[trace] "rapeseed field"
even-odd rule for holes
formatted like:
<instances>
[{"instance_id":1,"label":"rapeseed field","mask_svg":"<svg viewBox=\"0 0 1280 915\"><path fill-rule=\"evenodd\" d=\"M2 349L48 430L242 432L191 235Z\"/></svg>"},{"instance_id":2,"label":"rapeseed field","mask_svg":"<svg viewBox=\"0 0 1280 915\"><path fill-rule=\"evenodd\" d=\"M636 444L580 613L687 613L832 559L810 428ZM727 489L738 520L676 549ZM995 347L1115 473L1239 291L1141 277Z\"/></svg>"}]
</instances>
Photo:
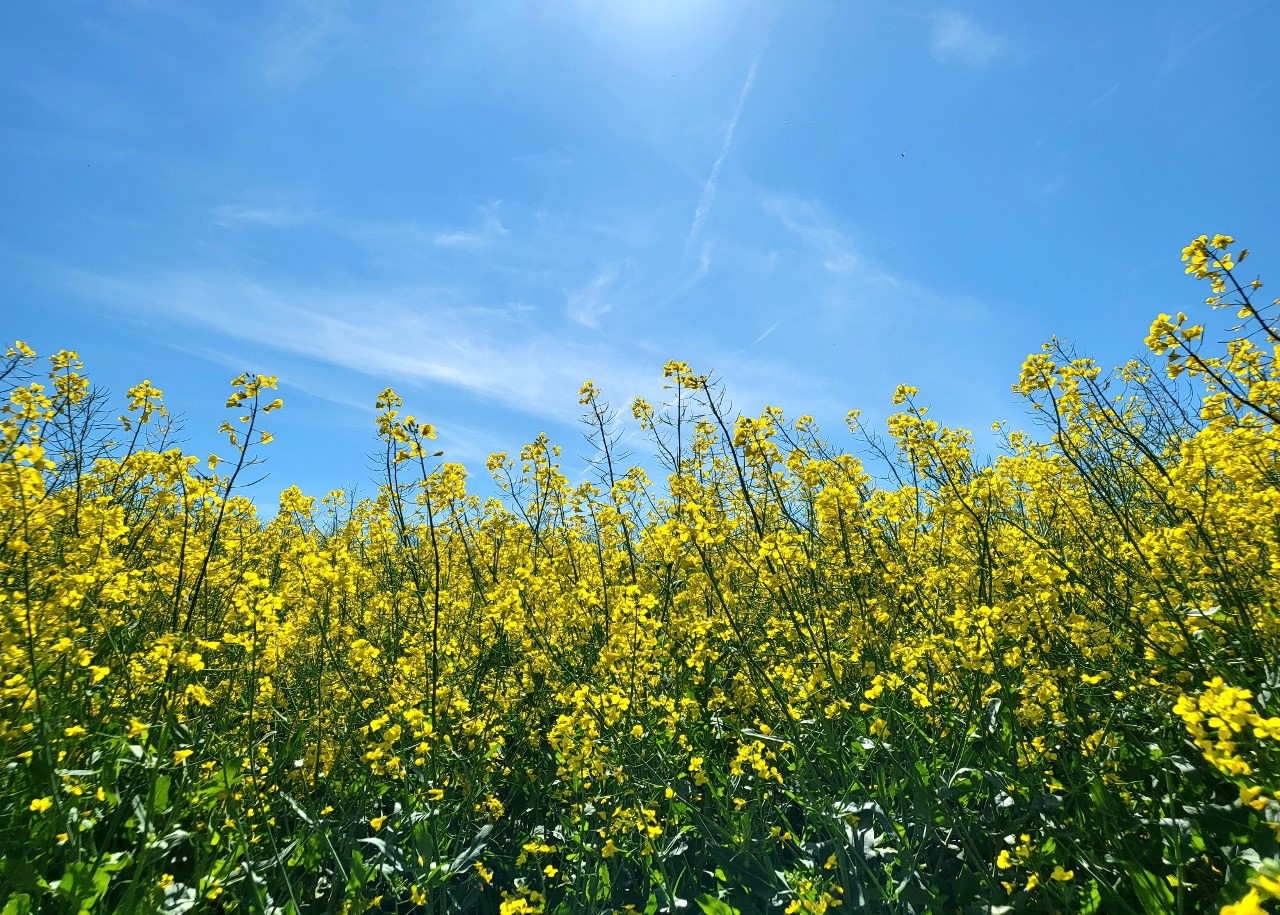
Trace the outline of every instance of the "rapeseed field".
<instances>
[{"instance_id":1,"label":"rapeseed field","mask_svg":"<svg viewBox=\"0 0 1280 915\"><path fill-rule=\"evenodd\" d=\"M0 453L0 912L346 912L737 913L1270 912L1280 896L1280 323L1242 271L1247 252L1221 235L1196 239L1182 252L1189 274L1210 284L1204 319L1163 314L1152 324L1147 355L1110 372L1055 340L1027 360L1016 383L1035 423L1029 433L1001 428L1002 453L979 461L971 433L939 424L911 386L898 387L886 436L849 414L854 447L840 448L808 416L735 415L710 379L680 361L667 363L665 403L634 402L628 414L650 441L661 481L622 459L614 410L591 382L580 397L597 458L592 482L572 483L546 437L487 462L502 498L472 495L465 470L436 452L433 431L388 388L377 403L383 479L375 499L283 491L275 515L261 514L243 488L270 437L275 378L247 375L234 380L220 455L183 453L159 391L146 381L131 389L122 416L93 390L75 352L56 352L46 366L21 342L4 353Z\"/></svg>"}]
</instances>

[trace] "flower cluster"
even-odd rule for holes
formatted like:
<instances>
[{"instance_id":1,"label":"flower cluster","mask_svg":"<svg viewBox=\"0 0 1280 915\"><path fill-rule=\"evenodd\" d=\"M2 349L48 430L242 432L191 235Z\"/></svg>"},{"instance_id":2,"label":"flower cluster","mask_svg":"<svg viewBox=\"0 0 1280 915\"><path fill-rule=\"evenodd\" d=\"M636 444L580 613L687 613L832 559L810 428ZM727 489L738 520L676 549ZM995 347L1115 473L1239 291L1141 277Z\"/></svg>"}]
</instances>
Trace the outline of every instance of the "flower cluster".
<instances>
[{"instance_id":1,"label":"flower cluster","mask_svg":"<svg viewBox=\"0 0 1280 915\"><path fill-rule=\"evenodd\" d=\"M665 366L665 403L633 402L629 413L653 447L645 466L626 465L618 415L590 381L579 394L596 459L586 480L571 479L547 435L486 462L495 495L483 498L391 388L377 399L381 485L368 499L287 489L268 513L242 482L271 436L259 424L281 406L274 377L246 375L234 380L221 452L203 460L178 450L162 393L148 381L129 389L127 412L111 423L75 352L54 353L45 371L24 343L5 351L0 373L0 894L6 911L311 911L490 912L942 910L1063 911L1261 911L1280 890L1276 874L1280 741L1280 587L1280 333L1240 273L1230 236L1196 238L1183 252L1189 271L1245 321L1219 352L1205 342L1223 336L1182 314L1157 318L1147 342L1162 364L1136 360L1110 373L1056 339L1026 361L1017 382L1038 430L1005 431L1000 455L981 460L972 433L942 424L909 384L896 388L885 440L850 413L855 453L834 447L809 416L732 414L711 378L676 360Z\"/></svg>"}]
</instances>

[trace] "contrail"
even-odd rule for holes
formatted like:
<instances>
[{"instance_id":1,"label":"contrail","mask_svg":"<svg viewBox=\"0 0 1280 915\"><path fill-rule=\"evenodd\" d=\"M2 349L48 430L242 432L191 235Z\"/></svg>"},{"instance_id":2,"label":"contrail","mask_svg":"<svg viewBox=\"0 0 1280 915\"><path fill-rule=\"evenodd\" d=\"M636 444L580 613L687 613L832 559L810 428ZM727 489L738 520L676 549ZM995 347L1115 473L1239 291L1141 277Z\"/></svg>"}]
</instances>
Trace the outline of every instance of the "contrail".
<instances>
[{"instance_id":1,"label":"contrail","mask_svg":"<svg viewBox=\"0 0 1280 915\"><path fill-rule=\"evenodd\" d=\"M714 163L699 200L685 246L686 253L707 219L714 202L720 169L730 150L738 122L748 96L755 81L760 57L756 54L740 93L734 113L726 131L720 154Z\"/></svg>"},{"instance_id":2,"label":"contrail","mask_svg":"<svg viewBox=\"0 0 1280 915\"><path fill-rule=\"evenodd\" d=\"M749 349L760 343L766 338L782 323L781 318L773 323L770 327L761 334L750 344L744 349Z\"/></svg>"},{"instance_id":3,"label":"contrail","mask_svg":"<svg viewBox=\"0 0 1280 915\"><path fill-rule=\"evenodd\" d=\"M1033 148L1038 148L1051 139L1064 131L1078 121L1090 111L1102 103L1118 90L1122 84L1116 83L1096 98L1084 109L1067 119L1057 128L1051 131L1033 144Z\"/></svg>"}]
</instances>

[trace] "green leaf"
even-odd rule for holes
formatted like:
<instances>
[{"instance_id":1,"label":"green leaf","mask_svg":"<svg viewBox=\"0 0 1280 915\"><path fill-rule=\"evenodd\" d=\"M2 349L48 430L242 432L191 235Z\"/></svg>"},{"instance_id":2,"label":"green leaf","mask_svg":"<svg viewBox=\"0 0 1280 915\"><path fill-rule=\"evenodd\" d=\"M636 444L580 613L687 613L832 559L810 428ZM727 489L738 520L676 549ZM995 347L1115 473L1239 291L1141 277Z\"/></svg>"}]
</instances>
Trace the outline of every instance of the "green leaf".
<instances>
[{"instance_id":1,"label":"green leaf","mask_svg":"<svg viewBox=\"0 0 1280 915\"><path fill-rule=\"evenodd\" d=\"M611 887L612 883L608 864L602 861L599 867L598 872L599 884L596 893L596 901L604 901L610 899Z\"/></svg>"},{"instance_id":2,"label":"green leaf","mask_svg":"<svg viewBox=\"0 0 1280 915\"><path fill-rule=\"evenodd\" d=\"M1144 868L1130 871L1131 882L1145 913L1149 915L1165 915L1174 911L1175 900L1171 890L1165 881Z\"/></svg>"},{"instance_id":3,"label":"green leaf","mask_svg":"<svg viewBox=\"0 0 1280 915\"><path fill-rule=\"evenodd\" d=\"M161 775L157 779L155 784L153 810L155 812L165 812L168 808L169 792L171 781L170 777L166 775Z\"/></svg>"},{"instance_id":4,"label":"green leaf","mask_svg":"<svg viewBox=\"0 0 1280 915\"><path fill-rule=\"evenodd\" d=\"M1097 881L1090 879L1083 893L1082 905L1080 911L1081 915L1096 915L1100 910L1102 904L1102 900Z\"/></svg>"},{"instance_id":5,"label":"green leaf","mask_svg":"<svg viewBox=\"0 0 1280 915\"><path fill-rule=\"evenodd\" d=\"M694 900L705 915L741 915L740 910L721 900L704 893Z\"/></svg>"},{"instance_id":6,"label":"green leaf","mask_svg":"<svg viewBox=\"0 0 1280 915\"><path fill-rule=\"evenodd\" d=\"M0 912L0 915L29 915L32 911L31 898L28 894L22 893L17 893L12 896Z\"/></svg>"}]
</instances>

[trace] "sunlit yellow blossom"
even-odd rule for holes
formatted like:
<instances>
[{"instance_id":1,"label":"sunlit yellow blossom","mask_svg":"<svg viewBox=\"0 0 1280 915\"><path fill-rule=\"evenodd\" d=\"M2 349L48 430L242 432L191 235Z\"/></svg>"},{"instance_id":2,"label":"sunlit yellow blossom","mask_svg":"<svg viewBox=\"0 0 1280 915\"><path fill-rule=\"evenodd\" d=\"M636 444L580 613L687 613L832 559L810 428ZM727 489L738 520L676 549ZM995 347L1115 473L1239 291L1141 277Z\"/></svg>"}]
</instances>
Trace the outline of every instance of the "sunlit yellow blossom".
<instances>
[{"instance_id":1,"label":"sunlit yellow blossom","mask_svg":"<svg viewBox=\"0 0 1280 915\"><path fill-rule=\"evenodd\" d=\"M1223 906L1220 910L1220 915L1267 915L1266 911L1261 904L1261 898L1256 889L1250 889L1242 899L1235 903Z\"/></svg>"}]
</instances>

